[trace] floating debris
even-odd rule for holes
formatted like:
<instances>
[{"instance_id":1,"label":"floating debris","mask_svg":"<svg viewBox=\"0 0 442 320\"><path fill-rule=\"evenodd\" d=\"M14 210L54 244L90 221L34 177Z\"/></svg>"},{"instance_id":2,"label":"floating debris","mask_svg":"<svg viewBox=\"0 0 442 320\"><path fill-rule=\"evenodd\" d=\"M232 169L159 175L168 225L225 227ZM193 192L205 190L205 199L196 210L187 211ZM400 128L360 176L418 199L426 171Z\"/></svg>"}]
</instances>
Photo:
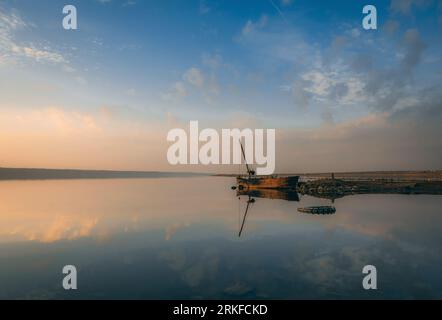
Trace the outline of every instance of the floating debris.
<instances>
[{"instance_id":1,"label":"floating debris","mask_svg":"<svg viewBox=\"0 0 442 320\"><path fill-rule=\"evenodd\" d=\"M327 215L336 213L336 208L331 206L312 206L314 207L310 207L298 208L297 210L302 213L314 214L318 214Z\"/></svg>"}]
</instances>

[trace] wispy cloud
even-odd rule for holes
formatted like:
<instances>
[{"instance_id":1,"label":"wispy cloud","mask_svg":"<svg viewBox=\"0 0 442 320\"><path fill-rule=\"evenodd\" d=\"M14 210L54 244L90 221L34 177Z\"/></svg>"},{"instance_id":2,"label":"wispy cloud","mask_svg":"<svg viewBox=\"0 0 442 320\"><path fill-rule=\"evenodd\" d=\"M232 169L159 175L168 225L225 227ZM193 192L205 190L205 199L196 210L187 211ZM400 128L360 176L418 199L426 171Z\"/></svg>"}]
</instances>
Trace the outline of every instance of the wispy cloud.
<instances>
[{"instance_id":1,"label":"wispy cloud","mask_svg":"<svg viewBox=\"0 0 442 320\"><path fill-rule=\"evenodd\" d=\"M431 5L432 1L433 0L392 0L391 3L390 7L392 11L392 12L407 15L411 14L413 8L415 7L421 9L423 9Z\"/></svg>"},{"instance_id":2,"label":"wispy cloud","mask_svg":"<svg viewBox=\"0 0 442 320\"><path fill-rule=\"evenodd\" d=\"M189 95L189 90L185 87L192 87L199 90L203 90L206 84L206 80L204 75L201 70L195 67L193 67L184 72L182 77L182 81L179 81L174 84L170 90L162 94L163 100L170 101L177 101Z\"/></svg>"},{"instance_id":3,"label":"wispy cloud","mask_svg":"<svg viewBox=\"0 0 442 320\"><path fill-rule=\"evenodd\" d=\"M52 50L46 47L33 44L29 44L22 43L16 40L15 37L16 32L34 27L24 21L19 15L19 14L13 11L9 12L5 12L5 10L0 7L0 56L3 64L7 64L9 62L13 63L18 59L29 59L38 62L58 64L67 64L67 61L61 53Z\"/></svg>"},{"instance_id":4,"label":"wispy cloud","mask_svg":"<svg viewBox=\"0 0 442 320\"><path fill-rule=\"evenodd\" d=\"M204 76L200 70L198 68L192 67L184 73L183 78L185 81L194 86L198 88L202 88L204 86L205 80Z\"/></svg>"},{"instance_id":5,"label":"wispy cloud","mask_svg":"<svg viewBox=\"0 0 442 320\"><path fill-rule=\"evenodd\" d=\"M176 82L168 92L162 94L162 99L166 101L177 101L187 96L188 92L184 84L180 81Z\"/></svg>"},{"instance_id":6,"label":"wispy cloud","mask_svg":"<svg viewBox=\"0 0 442 320\"><path fill-rule=\"evenodd\" d=\"M263 28L267 25L268 19L267 15L262 15L258 21L254 22L252 20L248 20L242 29L242 35L245 36L246 36L254 32L255 30Z\"/></svg>"}]
</instances>

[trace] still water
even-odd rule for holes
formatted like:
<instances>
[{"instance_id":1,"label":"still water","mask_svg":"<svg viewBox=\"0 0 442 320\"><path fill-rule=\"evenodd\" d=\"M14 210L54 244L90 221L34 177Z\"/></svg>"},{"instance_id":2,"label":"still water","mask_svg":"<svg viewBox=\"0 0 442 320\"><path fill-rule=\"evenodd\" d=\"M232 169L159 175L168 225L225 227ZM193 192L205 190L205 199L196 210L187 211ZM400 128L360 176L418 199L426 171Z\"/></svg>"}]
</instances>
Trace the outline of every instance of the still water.
<instances>
[{"instance_id":1,"label":"still water","mask_svg":"<svg viewBox=\"0 0 442 320\"><path fill-rule=\"evenodd\" d=\"M313 205L329 205L331 201L302 196L299 202L257 198L249 210L242 234L238 236L247 200L246 196L238 199L230 187L235 181L231 178L207 177L127 180L26 181L0 182L0 298L51 299L105 298L178 299L289 299L317 298L326 299L355 298L359 299L392 298L442 298L442 196L420 195L360 195L335 200L336 214L314 216L297 212L297 207ZM362 269L367 264L376 265L378 272L378 291L365 291L362 287ZM78 272L78 291L65 291L62 287L62 268L66 265L76 265Z\"/></svg>"}]
</instances>

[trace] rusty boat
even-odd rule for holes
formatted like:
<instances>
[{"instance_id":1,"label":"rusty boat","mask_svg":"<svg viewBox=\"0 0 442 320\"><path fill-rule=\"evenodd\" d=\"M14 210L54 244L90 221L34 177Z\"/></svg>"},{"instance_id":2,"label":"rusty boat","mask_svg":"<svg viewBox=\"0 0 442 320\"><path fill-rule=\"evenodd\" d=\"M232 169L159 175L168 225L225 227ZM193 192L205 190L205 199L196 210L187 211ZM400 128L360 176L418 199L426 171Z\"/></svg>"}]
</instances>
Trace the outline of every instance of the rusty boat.
<instances>
[{"instance_id":1,"label":"rusty boat","mask_svg":"<svg viewBox=\"0 0 442 320\"><path fill-rule=\"evenodd\" d=\"M296 190L298 184L299 176L280 176L276 175L264 176L259 176L255 174L255 171L250 168L245 155L244 149L241 142L241 149L247 171L247 175L241 175L237 177L237 187L239 191L250 190L270 189L281 190Z\"/></svg>"},{"instance_id":2,"label":"rusty boat","mask_svg":"<svg viewBox=\"0 0 442 320\"><path fill-rule=\"evenodd\" d=\"M299 176L294 176L280 177L275 175L271 176L262 176L250 175L245 177L243 176L238 176L237 181L238 189L241 190L271 189L284 190L295 190L299 180Z\"/></svg>"}]
</instances>

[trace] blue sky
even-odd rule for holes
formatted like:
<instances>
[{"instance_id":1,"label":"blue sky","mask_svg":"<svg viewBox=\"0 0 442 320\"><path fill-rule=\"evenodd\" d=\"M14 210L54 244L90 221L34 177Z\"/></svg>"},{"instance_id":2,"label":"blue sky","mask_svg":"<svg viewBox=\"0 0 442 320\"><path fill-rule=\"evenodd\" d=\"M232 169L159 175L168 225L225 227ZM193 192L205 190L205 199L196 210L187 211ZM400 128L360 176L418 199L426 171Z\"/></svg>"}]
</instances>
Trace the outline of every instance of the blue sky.
<instances>
[{"instance_id":1,"label":"blue sky","mask_svg":"<svg viewBox=\"0 0 442 320\"><path fill-rule=\"evenodd\" d=\"M67 31L62 28L62 9L66 2L55 0L26 1L22 0L0 1L0 108L14 112L54 108L61 112L80 114L98 123L94 117L106 110L130 127L134 123L148 126L199 120L203 125L215 127L248 126L279 128L287 138L290 130L304 130L300 134L339 135L343 128L359 127L359 123L375 122L372 130L377 131L379 122L385 121L385 128L406 115L413 124L422 117L417 108L426 98L438 103L437 91L441 84L441 32L442 25L440 1L422 0L362 1L243 0L239 1L177 1L106 0L70 1L78 10L78 31ZM366 4L374 4L378 12L378 30L363 30L362 25L362 8ZM436 159L428 159L417 167L439 165ZM387 164L380 164L375 168L388 168ZM123 125L113 124L122 130ZM125 135L119 131L115 135Z\"/></svg>"}]
</instances>

